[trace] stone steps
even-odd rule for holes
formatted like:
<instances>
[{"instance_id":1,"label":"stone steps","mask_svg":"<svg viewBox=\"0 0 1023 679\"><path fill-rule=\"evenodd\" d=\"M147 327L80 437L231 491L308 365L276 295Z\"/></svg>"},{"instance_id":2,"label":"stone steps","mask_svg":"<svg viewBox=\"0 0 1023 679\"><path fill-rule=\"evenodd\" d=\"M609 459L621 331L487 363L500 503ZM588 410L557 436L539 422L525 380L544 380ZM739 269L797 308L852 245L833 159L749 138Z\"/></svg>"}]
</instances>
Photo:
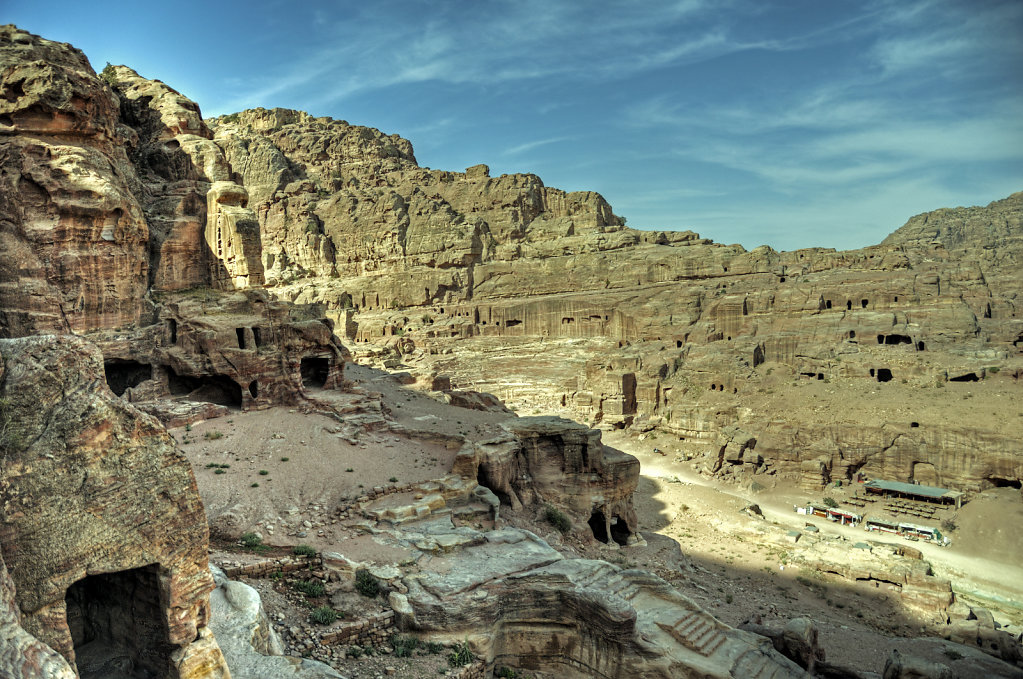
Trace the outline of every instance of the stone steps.
<instances>
[{"instance_id":1,"label":"stone steps","mask_svg":"<svg viewBox=\"0 0 1023 679\"><path fill-rule=\"evenodd\" d=\"M692 611L684 615L671 627L659 623L661 627L680 643L690 649L704 656L710 656L727 640L727 636L720 630L717 622L705 614L697 611Z\"/></svg>"}]
</instances>

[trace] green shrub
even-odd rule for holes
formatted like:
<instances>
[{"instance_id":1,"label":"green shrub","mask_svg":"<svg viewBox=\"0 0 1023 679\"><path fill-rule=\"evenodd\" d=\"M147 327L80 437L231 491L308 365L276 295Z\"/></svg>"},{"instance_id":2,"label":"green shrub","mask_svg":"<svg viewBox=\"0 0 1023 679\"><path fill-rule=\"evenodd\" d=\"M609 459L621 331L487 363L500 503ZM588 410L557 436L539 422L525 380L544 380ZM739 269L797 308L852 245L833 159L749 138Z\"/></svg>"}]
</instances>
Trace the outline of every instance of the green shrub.
<instances>
[{"instance_id":1,"label":"green shrub","mask_svg":"<svg viewBox=\"0 0 1023 679\"><path fill-rule=\"evenodd\" d=\"M473 662L475 658L466 640L460 644L456 644L453 651L448 656L448 663L450 667L455 668L464 666Z\"/></svg>"},{"instance_id":2,"label":"green shrub","mask_svg":"<svg viewBox=\"0 0 1023 679\"><path fill-rule=\"evenodd\" d=\"M207 440L217 440L223 437L225 435L221 432L217 431L209 431L204 434L204 438Z\"/></svg>"},{"instance_id":3,"label":"green shrub","mask_svg":"<svg viewBox=\"0 0 1023 679\"><path fill-rule=\"evenodd\" d=\"M395 634L391 637L390 642L396 657L410 657L413 653L420 645L420 641L414 637Z\"/></svg>"},{"instance_id":4,"label":"green shrub","mask_svg":"<svg viewBox=\"0 0 1023 679\"><path fill-rule=\"evenodd\" d=\"M397 483L398 482L398 478L393 476L389 478L389 482L393 483Z\"/></svg>"},{"instance_id":5,"label":"green shrub","mask_svg":"<svg viewBox=\"0 0 1023 679\"><path fill-rule=\"evenodd\" d=\"M568 533L572 528L571 522L565 514L551 505L547 505L544 509L543 519L562 533Z\"/></svg>"},{"instance_id":6,"label":"green shrub","mask_svg":"<svg viewBox=\"0 0 1023 679\"><path fill-rule=\"evenodd\" d=\"M241 535L240 542L245 548L256 548L262 546L262 538L256 534L251 532Z\"/></svg>"},{"instance_id":7,"label":"green shrub","mask_svg":"<svg viewBox=\"0 0 1023 679\"><path fill-rule=\"evenodd\" d=\"M239 121L240 117L239 113L234 113L222 116L221 122L226 123L236 123Z\"/></svg>"},{"instance_id":8,"label":"green shrub","mask_svg":"<svg viewBox=\"0 0 1023 679\"><path fill-rule=\"evenodd\" d=\"M293 588L311 598L319 597L325 595L325 588L322 582L315 580L311 580L307 581L300 581L292 584Z\"/></svg>"},{"instance_id":9,"label":"green shrub","mask_svg":"<svg viewBox=\"0 0 1023 679\"><path fill-rule=\"evenodd\" d=\"M363 655L365 651L362 647L355 645L349 647L346 654L350 657L357 659Z\"/></svg>"},{"instance_id":10,"label":"green shrub","mask_svg":"<svg viewBox=\"0 0 1023 679\"><path fill-rule=\"evenodd\" d=\"M259 487L259 483L255 482L251 484L250 487L255 488Z\"/></svg>"},{"instance_id":11,"label":"green shrub","mask_svg":"<svg viewBox=\"0 0 1023 679\"><path fill-rule=\"evenodd\" d=\"M290 458L288 457L284 457L280 458L281 462L288 462Z\"/></svg>"},{"instance_id":12,"label":"green shrub","mask_svg":"<svg viewBox=\"0 0 1023 679\"><path fill-rule=\"evenodd\" d=\"M832 497L828 496L829 497L824 497L823 501L826 506L830 508L837 508L839 505L837 501Z\"/></svg>"},{"instance_id":13,"label":"green shrub","mask_svg":"<svg viewBox=\"0 0 1023 679\"><path fill-rule=\"evenodd\" d=\"M292 551L293 554L299 556L304 556L308 557L315 556L317 553L316 549L308 545L301 544L294 547Z\"/></svg>"},{"instance_id":14,"label":"green shrub","mask_svg":"<svg viewBox=\"0 0 1023 679\"><path fill-rule=\"evenodd\" d=\"M225 474L227 473L225 469L221 468L217 468L214 472L214 474L220 475L221 474Z\"/></svg>"},{"instance_id":15,"label":"green shrub","mask_svg":"<svg viewBox=\"0 0 1023 679\"><path fill-rule=\"evenodd\" d=\"M328 606L321 606L312 610L310 617L312 622L323 625L327 625L336 621L339 617L338 613L335 610Z\"/></svg>"},{"instance_id":16,"label":"green shrub","mask_svg":"<svg viewBox=\"0 0 1023 679\"><path fill-rule=\"evenodd\" d=\"M267 476L269 473L269 471L267 470L261 470L257 473L262 476Z\"/></svg>"},{"instance_id":17,"label":"green shrub","mask_svg":"<svg viewBox=\"0 0 1023 679\"><path fill-rule=\"evenodd\" d=\"M1001 371L999 366L993 366L988 368L987 367L987 372L991 374L996 374Z\"/></svg>"},{"instance_id":18,"label":"green shrub","mask_svg":"<svg viewBox=\"0 0 1023 679\"><path fill-rule=\"evenodd\" d=\"M425 643L425 648L428 654L435 655L440 653L443 649L443 644L436 642L430 642Z\"/></svg>"},{"instance_id":19,"label":"green shrub","mask_svg":"<svg viewBox=\"0 0 1023 679\"><path fill-rule=\"evenodd\" d=\"M368 598L376 598L380 592L380 585L378 580L367 569L360 569L356 571L355 588L358 593Z\"/></svg>"}]
</instances>

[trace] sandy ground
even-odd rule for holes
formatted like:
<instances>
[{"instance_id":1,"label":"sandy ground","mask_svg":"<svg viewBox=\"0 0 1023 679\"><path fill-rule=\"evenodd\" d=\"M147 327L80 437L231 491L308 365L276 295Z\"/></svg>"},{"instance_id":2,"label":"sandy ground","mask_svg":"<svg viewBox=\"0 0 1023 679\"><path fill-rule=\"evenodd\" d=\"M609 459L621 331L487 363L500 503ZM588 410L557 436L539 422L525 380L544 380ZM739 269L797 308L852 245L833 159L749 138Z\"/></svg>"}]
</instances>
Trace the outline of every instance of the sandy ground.
<instances>
[{"instance_id":1,"label":"sandy ground","mask_svg":"<svg viewBox=\"0 0 1023 679\"><path fill-rule=\"evenodd\" d=\"M403 386L386 372L349 364L345 376L357 384L356 393L315 391L308 406L241 413L172 431L192 462L214 531L231 523L235 532L254 530L274 545L308 544L322 550L340 551L354 560L384 565L403 562L409 555L361 533L351 524L362 518L337 512L371 489L443 477L464 441L489 439L501 432L500 423L515 415L458 409ZM891 647L911 653L920 642L905 638L926 632L919 621L901 608L893 592L804 573L785 564L787 530L803 528L806 517L793 513L793 504L820 499L791 488L778 487L752 494L695 473L687 463L675 463L671 445L616 431L604 433L604 442L639 457L643 471L635 501L646 546L624 548L594 542L583 529L565 538L528 512L501 511L508 522L533 530L566 555L592 557L655 571L726 623L735 625L752 618L777 627L793 617L805 616L817 621L829 661L880 672ZM1019 523L1023 508L1018 491L1004 489L983 496L956 517L971 537L946 548L913 542L942 576L952 579L955 588L989 601L1000 596L1018 610L1023 597ZM272 617L283 630L307 620L308 613L282 583L259 582ZM383 659L348 659L341 669L352 676L374 676L382 669ZM401 663L399 676L428 676L441 668L435 658ZM863 531L816 519L819 530L857 540L868 537ZM244 561L254 558L230 550L214 553L214 561ZM752 502L759 505L766 518L755 519L740 511ZM350 609L349 620L362 612L358 602L335 602ZM329 403L341 416L327 416L315 403ZM902 541L870 533L871 540ZM655 444L667 455L653 453Z\"/></svg>"},{"instance_id":2,"label":"sandy ground","mask_svg":"<svg viewBox=\"0 0 1023 679\"><path fill-rule=\"evenodd\" d=\"M805 616L817 621L829 661L880 672L891 647L913 653L914 641L883 636L928 636L932 633L900 605L894 593L836 578L826 578L783 565L790 546L778 539L789 530L803 529L808 517L794 513L793 505L821 499L794 488L780 488L753 494L716 481L693 471L689 465L673 463L669 444L642 440L626 432L605 432L604 443L638 456L643 469L636 505L644 535L659 534L678 541L687 559L695 566L695 573L679 577L668 572L666 578L725 622L735 625L758 615L767 624L780 625L792 617ZM1018 563L1008 564L1004 555L997 562L977 553L973 544L955 544L948 548L838 525L818 517L809 517L822 533L843 536L854 541L867 539L911 546L921 550L937 575L951 579L956 593L998 611L1000 601L1023 602L1023 571ZM1023 506L1018 491L1002 489L982 496L991 531L1005 537L1000 542L987 545L986 550L1014 555L1023 537L1013 525L1015 515ZM1023 609L1017 603L1007 606L1015 615L996 613L996 619L1018 626L1023 619ZM755 502L764 513L764 520L751 517L740 510ZM642 567L642 550L623 550ZM654 445L664 449L667 455L653 453Z\"/></svg>"}]
</instances>

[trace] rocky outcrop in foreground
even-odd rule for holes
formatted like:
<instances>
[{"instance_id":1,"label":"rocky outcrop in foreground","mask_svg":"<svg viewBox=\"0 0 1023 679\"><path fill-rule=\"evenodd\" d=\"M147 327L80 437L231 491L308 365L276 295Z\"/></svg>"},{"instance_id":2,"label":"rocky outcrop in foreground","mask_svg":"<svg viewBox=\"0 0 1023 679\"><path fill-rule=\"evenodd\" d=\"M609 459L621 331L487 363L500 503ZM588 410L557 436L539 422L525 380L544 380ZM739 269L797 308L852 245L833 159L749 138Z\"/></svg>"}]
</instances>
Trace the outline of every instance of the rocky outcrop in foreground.
<instances>
[{"instance_id":1,"label":"rocky outcrop in foreground","mask_svg":"<svg viewBox=\"0 0 1023 679\"><path fill-rule=\"evenodd\" d=\"M23 630L59 654L83 676L112 676L119 670L182 678L230 676L209 627L209 593L213 588L207 557L208 528L191 467L161 425L109 391L104 382L102 357L95 347L73 336L44 336L0 341L0 396L4 460L0 472L0 549L16 590L14 597ZM36 662L32 645L30 640L13 662Z\"/></svg>"}]
</instances>

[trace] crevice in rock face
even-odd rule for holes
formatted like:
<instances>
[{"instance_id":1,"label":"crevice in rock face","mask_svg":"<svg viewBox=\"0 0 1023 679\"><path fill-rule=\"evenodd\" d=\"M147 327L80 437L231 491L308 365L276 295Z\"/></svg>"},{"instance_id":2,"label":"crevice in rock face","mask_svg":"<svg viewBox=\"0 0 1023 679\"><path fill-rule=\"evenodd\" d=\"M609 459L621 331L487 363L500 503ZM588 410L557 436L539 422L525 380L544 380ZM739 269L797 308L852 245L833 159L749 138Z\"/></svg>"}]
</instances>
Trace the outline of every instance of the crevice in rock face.
<instances>
[{"instance_id":1,"label":"crevice in rock face","mask_svg":"<svg viewBox=\"0 0 1023 679\"><path fill-rule=\"evenodd\" d=\"M152 365L124 359L109 359L104 362L104 368L107 384L116 395L122 396L126 390L152 378Z\"/></svg>"},{"instance_id":2,"label":"crevice in rock face","mask_svg":"<svg viewBox=\"0 0 1023 679\"><path fill-rule=\"evenodd\" d=\"M156 565L130 570L89 576L72 584L65 596L68 625L74 646L75 662L81 679L146 679L165 676L175 647L169 643L169 631L161 603Z\"/></svg>"}]
</instances>

